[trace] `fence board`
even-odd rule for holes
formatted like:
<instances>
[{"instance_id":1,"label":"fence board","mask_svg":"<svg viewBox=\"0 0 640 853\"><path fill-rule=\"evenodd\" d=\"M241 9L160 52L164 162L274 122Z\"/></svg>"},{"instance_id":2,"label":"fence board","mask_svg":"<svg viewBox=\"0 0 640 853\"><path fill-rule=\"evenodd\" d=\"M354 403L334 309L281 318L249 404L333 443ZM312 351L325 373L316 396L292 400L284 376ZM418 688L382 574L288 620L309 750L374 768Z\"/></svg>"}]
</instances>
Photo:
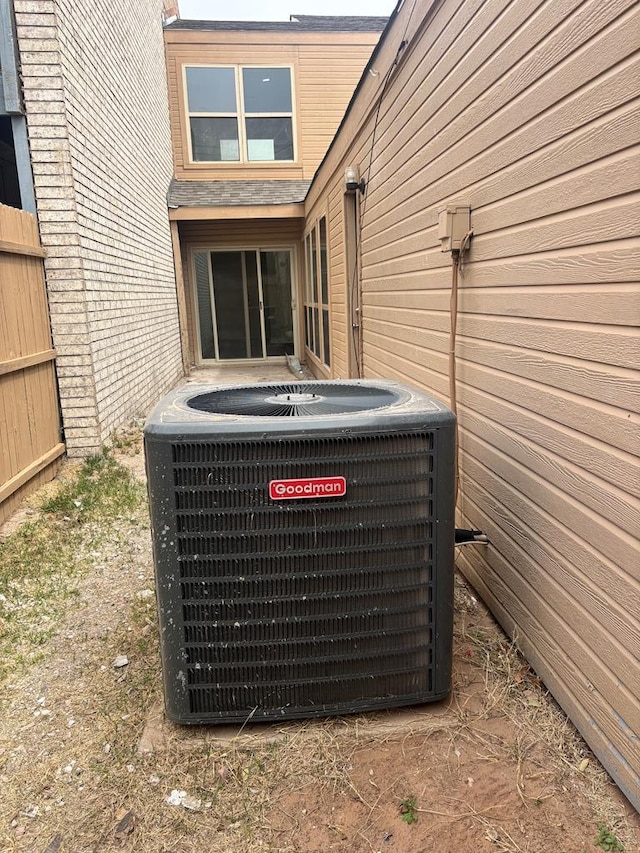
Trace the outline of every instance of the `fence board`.
<instances>
[{"instance_id":1,"label":"fence board","mask_svg":"<svg viewBox=\"0 0 640 853\"><path fill-rule=\"evenodd\" d=\"M52 346L43 264L44 252L40 244L36 221L28 212L0 205L0 522L6 519L25 496L55 475L65 445L61 442L60 420L55 365L55 351Z\"/></svg>"}]
</instances>

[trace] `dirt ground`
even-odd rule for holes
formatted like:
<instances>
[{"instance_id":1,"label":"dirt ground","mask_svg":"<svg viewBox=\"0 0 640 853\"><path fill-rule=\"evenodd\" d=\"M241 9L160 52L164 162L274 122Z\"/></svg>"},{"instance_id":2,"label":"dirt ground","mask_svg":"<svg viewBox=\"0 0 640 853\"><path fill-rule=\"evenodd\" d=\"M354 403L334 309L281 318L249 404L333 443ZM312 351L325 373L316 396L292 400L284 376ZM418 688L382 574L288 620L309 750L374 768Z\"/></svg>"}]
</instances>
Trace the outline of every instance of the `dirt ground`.
<instances>
[{"instance_id":1,"label":"dirt ground","mask_svg":"<svg viewBox=\"0 0 640 853\"><path fill-rule=\"evenodd\" d=\"M356 717L227 731L180 728L160 719L161 691L150 540L145 506L118 519L90 554L90 564L56 629L36 660L2 687L0 726L0 850L40 853L99 853L116 850L143 853L249 853L267 850L282 853L422 853L589 853L600 850L640 851L639 820L532 672L461 578L457 578L453 689L450 699L428 707ZM139 480L145 472L134 431L118 455Z\"/></svg>"}]
</instances>

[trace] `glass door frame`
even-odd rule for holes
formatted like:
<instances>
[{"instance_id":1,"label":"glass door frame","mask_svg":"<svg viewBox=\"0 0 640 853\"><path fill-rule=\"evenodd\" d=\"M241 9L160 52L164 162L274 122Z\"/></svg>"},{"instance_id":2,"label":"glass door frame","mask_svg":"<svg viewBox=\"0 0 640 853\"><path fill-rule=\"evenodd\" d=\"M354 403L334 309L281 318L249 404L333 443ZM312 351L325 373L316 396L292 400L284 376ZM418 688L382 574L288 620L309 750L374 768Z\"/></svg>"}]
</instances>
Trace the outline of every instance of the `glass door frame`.
<instances>
[{"instance_id":1,"label":"glass door frame","mask_svg":"<svg viewBox=\"0 0 640 853\"><path fill-rule=\"evenodd\" d=\"M298 250L296 245L283 245L236 246L204 244L190 246L191 291L193 296L195 341L196 345L196 362L197 366L257 364L267 362L286 363L286 356L266 356L267 347L260 256L260 252L288 252L290 257L290 271L291 275L290 288L294 355L299 356L298 300L297 281ZM244 253L248 252L257 253L257 267L259 294L261 307L260 315L262 358L221 359L219 355L218 333L216 315L211 258L211 253L240 253L243 273L243 288L245 335L248 335L248 311L246 281L246 259ZM207 253L208 257L207 269L209 278L209 289L213 331L215 359L206 359L202 357L202 349L199 316L198 294L195 257L197 252Z\"/></svg>"}]
</instances>

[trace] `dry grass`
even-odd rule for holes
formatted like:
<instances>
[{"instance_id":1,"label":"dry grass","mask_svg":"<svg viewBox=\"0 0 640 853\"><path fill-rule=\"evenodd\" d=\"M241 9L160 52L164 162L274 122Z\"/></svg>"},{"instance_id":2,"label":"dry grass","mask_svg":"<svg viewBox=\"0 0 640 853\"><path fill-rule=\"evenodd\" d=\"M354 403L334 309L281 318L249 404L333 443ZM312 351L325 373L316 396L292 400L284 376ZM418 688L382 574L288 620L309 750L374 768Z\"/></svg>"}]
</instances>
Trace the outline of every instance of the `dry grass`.
<instances>
[{"instance_id":1,"label":"dry grass","mask_svg":"<svg viewBox=\"0 0 640 853\"><path fill-rule=\"evenodd\" d=\"M458 621L455 634L459 643L468 643L475 649L478 663L483 668L485 687L485 704L483 714L488 716L498 709L508 717L516 734L512 748L515 754L518 770L516 783L519 797L527 805L538 805L546 799L558 794L575 792L589 802L598 821L612 831L630 851L637 847L637 834L620 808L618 801L611 796L612 786L611 779L574 726L536 675L518 649L516 640L511 640L494 624L488 629L467 628L463 617ZM545 780L547 792L529 796L522 785L521 765L524 757L540 744L546 745L543 764L538 763L540 779ZM456 576L456 607L462 614L485 609L461 577ZM488 758L499 761L505 758L503 743L489 742L477 731L473 731L472 739ZM494 837L497 829L493 826L487 828L491 839L499 847L505 844L504 837ZM511 852L521 849L510 839L504 849Z\"/></svg>"},{"instance_id":2,"label":"dry grass","mask_svg":"<svg viewBox=\"0 0 640 853\"><path fill-rule=\"evenodd\" d=\"M510 641L482 613L482 606L459 578L456 583L456 652L463 660L448 716L425 729L382 734L368 727L367 717L285 725L276 740L252 738L246 729L228 742L203 742L193 730L174 734L161 751L141 756L137 749L150 711L161 699L155 599L148 594L153 585L144 489L126 486L127 508L123 514L113 499L113 466L109 466L111 482L104 495L81 498L68 483L47 500L48 522L66 530L62 517L73 518L74 537L67 552L78 594L62 620L64 599L55 599L56 631L49 631L40 647L41 658L14 670L2 694L0 783L3 795L0 850L41 852L59 835L64 853L95 853L112 850L158 853L246 853L299 851L297 836L309 823L306 799L349 797L361 810L351 827L326 818L331 839L351 850L374 850L368 829L379 823L383 804L409 796L401 772L392 778L358 781L353 773L359 754L369 748L394 750L408 765L420 744L439 737L447 744L441 760L455 769L462 747L488 765L515 767L515 789L519 802L534 815L547 798L586 797L598 819L634 850L634 832L611 797L608 777ZM493 850L508 853L541 853L524 842L497 801L481 809L445 793L430 804L418 793L416 808L419 819L440 821L443 828L470 822ZM139 453L139 441L134 430L114 443L127 455ZM498 715L508 718L510 737L497 735L488 724ZM191 809L166 803L174 790L187 792ZM104 481L92 471L73 480L89 488ZM283 800L282 792L300 791L292 811ZM274 812L283 811L289 828L274 828ZM120 669L112 666L117 655L126 655L130 663ZM101 536L96 536L96 515L105 515ZM119 468L115 480L127 483Z\"/></svg>"}]
</instances>

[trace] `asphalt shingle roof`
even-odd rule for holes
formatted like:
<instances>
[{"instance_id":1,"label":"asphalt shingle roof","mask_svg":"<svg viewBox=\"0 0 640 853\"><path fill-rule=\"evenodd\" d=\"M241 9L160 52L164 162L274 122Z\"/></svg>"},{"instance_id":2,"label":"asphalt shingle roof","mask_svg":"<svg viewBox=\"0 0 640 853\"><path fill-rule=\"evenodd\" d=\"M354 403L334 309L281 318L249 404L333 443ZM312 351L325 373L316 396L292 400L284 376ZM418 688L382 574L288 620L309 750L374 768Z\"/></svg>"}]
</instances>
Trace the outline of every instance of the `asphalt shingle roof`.
<instances>
[{"instance_id":1,"label":"asphalt shingle roof","mask_svg":"<svg viewBox=\"0 0 640 853\"><path fill-rule=\"evenodd\" d=\"M173 207L213 207L292 204L303 202L311 182L298 180L268 180L264 181L252 180L181 181L172 180L168 194L168 206Z\"/></svg>"},{"instance_id":2,"label":"asphalt shingle roof","mask_svg":"<svg viewBox=\"0 0 640 853\"><path fill-rule=\"evenodd\" d=\"M164 28L168 30L254 31L323 32L381 32L385 27L388 21L386 17L362 16L325 16L291 15L291 21L219 21L178 19Z\"/></svg>"}]
</instances>

